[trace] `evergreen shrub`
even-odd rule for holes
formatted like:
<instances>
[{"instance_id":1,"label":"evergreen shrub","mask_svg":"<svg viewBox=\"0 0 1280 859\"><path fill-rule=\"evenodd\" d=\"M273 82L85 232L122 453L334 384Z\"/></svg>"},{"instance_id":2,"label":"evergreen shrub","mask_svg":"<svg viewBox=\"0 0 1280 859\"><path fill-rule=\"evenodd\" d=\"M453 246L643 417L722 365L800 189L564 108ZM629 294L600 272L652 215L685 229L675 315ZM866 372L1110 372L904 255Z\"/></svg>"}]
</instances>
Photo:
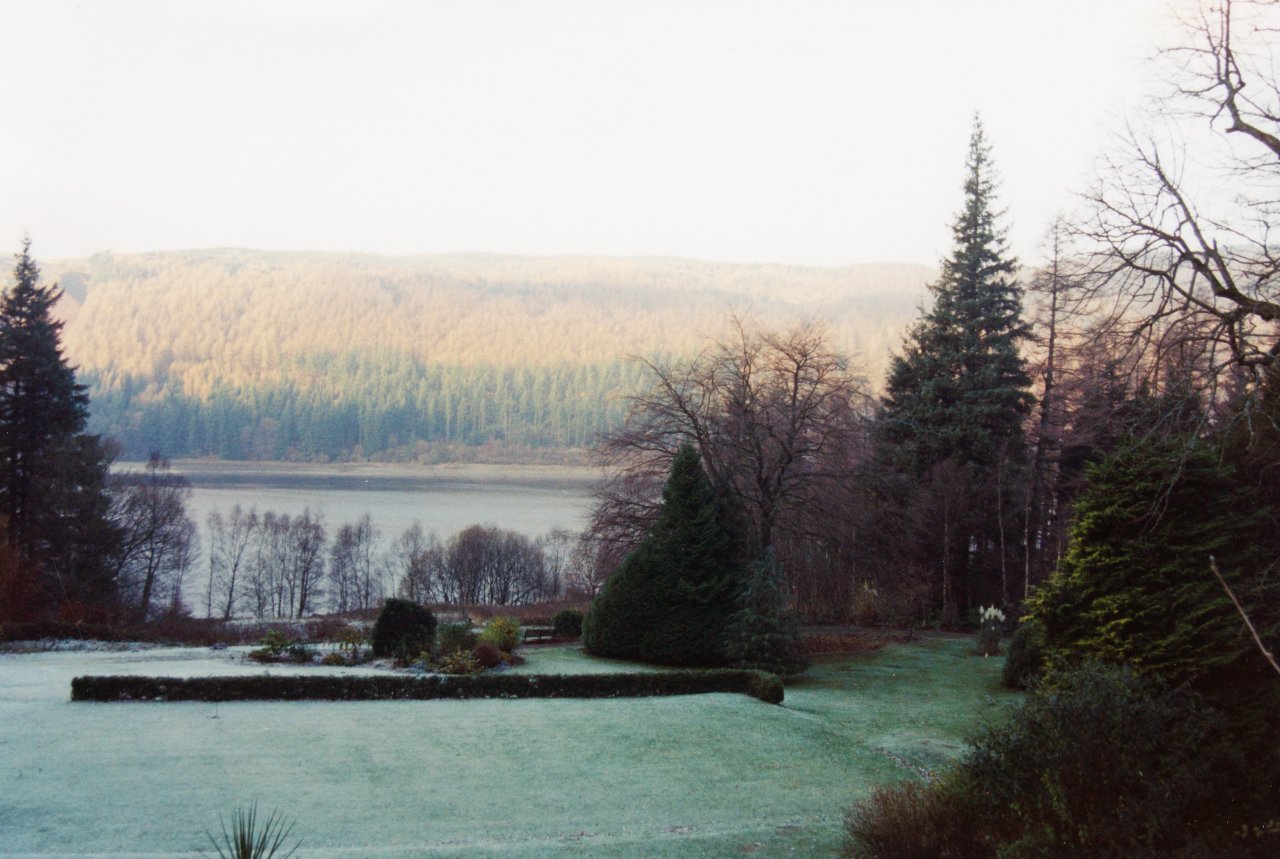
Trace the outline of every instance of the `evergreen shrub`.
<instances>
[{"instance_id":1,"label":"evergreen shrub","mask_svg":"<svg viewBox=\"0 0 1280 859\"><path fill-rule=\"evenodd\" d=\"M764 672L732 669L581 675L530 675L506 673L485 673L472 676L417 675L413 676L257 675L233 677L177 678L128 676L89 676L72 679L72 701L142 701L363 700L463 698L613 698L718 693L746 694L768 703L781 703L786 692L779 677ZM471 653L454 654L459 663L479 667Z\"/></svg>"},{"instance_id":2,"label":"evergreen shrub","mask_svg":"<svg viewBox=\"0 0 1280 859\"><path fill-rule=\"evenodd\" d=\"M774 552L770 546L764 559L752 565L751 574L740 597L738 609L729 619L726 630L725 653L735 667L758 669L782 675L798 674L807 667L807 661L799 648L796 627L785 610L781 576Z\"/></svg>"},{"instance_id":3,"label":"evergreen shrub","mask_svg":"<svg viewBox=\"0 0 1280 859\"><path fill-rule=\"evenodd\" d=\"M1209 559L1216 558L1222 572L1266 641L1280 641L1280 578L1267 574L1270 560L1259 551L1258 535L1264 514L1255 489L1241 483L1213 447L1194 439L1131 438L1101 463L1088 469L1087 484L1076 503L1069 547L1057 571L1029 600L1029 616L1043 628L1045 653L1050 667L1090 658L1119 663L1173 685L1190 685L1228 716L1238 741L1258 755L1258 765L1280 776L1280 684L1257 649L1232 602L1212 572Z\"/></svg>"},{"instance_id":4,"label":"evergreen shrub","mask_svg":"<svg viewBox=\"0 0 1280 859\"><path fill-rule=\"evenodd\" d=\"M846 820L849 855L883 859L912 856L999 857L1006 859L1041 857L1202 857L1267 855L1268 839L1240 837L1274 817L1276 798L1264 791L1259 795L1257 780L1224 719L1190 689L1165 687L1126 668L1091 662L1058 671L1055 687L1036 690L1008 719L979 731L967 756L937 782L882 790L853 808Z\"/></svg>"},{"instance_id":5,"label":"evergreen shrub","mask_svg":"<svg viewBox=\"0 0 1280 859\"><path fill-rule=\"evenodd\" d=\"M588 652L606 657L634 659L672 665L709 666L725 664L724 635L729 616L734 612L741 576L724 514L694 449L687 444L675 454L658 516L644 540L628 555L599 592L583 624L583 640Z\"/></svg>"},{"instance_id":6,"label":"evergreen shrub","mask_svg":"<svg viewBox=\"0 0 1280 859\"><path fill-rule=\"evenodd\" d=\"M569 608L557 612L552 619L552 624L557 638L571 640L581 638L584 615L579 609Z\"/></svg>"},{"instance_id":7,"label":"evergreen shrub","mask_svg":"<svg viewBox=\"0 0 1280 859\"><path fill-rule=\"evenodd\" d=\"M372 651L376 657L393 657L402 664L406 664L424 651L429 651L434 643L436 620L430 609L407 600L392 598L386 600L375 622L370 637Z\"/></svg>"},{"instance_id":8,"label":"evergreen shrub","mask_svg":"<svg viewBox=\"0 0 1280 859\"><path fill-rule=\"evenodd\" d=\"M509 653L514 651L520 639L520 624L515 618L504 616L492 618L478 638L481 642L490 644L502 652Z\"/></svg>"},{"instance_id":9,"label":"evergreen shrub","mask_svg":"<svg viewBox=\"0 0 1280 859\"><path fill-rule=\"evenodd\" d=\"M1044 666L1043 633L1036 622L1029 620L1020 625L1015 631L1011 639L1002 672L1002 683L1005 687L1015 689L1026 689L1040 674Z\"/></svg>"}]
</instances>

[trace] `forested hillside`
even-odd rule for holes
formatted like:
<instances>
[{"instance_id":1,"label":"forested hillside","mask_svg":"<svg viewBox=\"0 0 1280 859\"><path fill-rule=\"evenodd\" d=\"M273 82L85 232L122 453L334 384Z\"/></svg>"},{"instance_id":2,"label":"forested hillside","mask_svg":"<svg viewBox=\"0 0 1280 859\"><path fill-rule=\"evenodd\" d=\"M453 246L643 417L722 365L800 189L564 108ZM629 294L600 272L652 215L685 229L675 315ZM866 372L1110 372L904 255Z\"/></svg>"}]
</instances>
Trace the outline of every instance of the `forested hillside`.
<instances>
[{"instance_id":1,"label":"forested hillside","mask_svg":"<svg viewBox=\"0 0 1280 859\"><path fill-rule=\"evenodd\" d=\"M676 356L690 353L724 331L731 313L774 325L805 319L826 320L833 345L859 357L875 377L917 308L932 272L922 266L880 265L828 268L720 264L675 259L531 258L473 255L398 257L218 250L134 255L103 255L51 264L46 273L63 285L66 353L90 387L93 431L116 436L128 455L214 456L255 459L436 458L483 444L489 454L544 456L550 451L582 447L622 418L625 396L644 376L630 356Z\"/></svg>"}]
</instances>

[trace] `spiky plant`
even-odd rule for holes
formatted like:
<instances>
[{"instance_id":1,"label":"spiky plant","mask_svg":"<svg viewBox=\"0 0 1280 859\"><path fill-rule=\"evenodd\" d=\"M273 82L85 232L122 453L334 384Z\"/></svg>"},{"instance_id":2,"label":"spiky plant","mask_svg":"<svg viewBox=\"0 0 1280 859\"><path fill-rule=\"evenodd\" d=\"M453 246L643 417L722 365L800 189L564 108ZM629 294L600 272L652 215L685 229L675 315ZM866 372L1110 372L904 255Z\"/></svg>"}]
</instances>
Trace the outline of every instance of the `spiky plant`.
<instances>
[{"instance_id":1,"label":"spiky plant","mask_svg":"<svg viewBox=\"0 0 1280 859\"><path fill-rule=\"evenodd\" d=\"M287 859L295 853L301 844L301 839L284 853L279 853L296 825L292 821L287 825L277 810L273 810L259 828L257 804L255 800L246 808L237 808L231 813L230 832L220 813L221 842L211 833L206 832L220 859Z\"/></svg>"}]
</instances>

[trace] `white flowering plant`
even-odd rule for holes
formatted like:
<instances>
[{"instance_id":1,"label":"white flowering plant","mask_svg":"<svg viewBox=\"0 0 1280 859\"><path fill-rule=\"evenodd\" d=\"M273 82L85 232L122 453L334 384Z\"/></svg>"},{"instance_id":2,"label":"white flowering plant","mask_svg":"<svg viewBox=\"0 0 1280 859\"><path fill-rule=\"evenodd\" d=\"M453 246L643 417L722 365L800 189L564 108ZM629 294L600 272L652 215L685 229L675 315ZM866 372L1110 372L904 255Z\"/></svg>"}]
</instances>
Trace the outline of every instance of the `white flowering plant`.
<instances>
[{"instance_id":1,"label":"white flowering plant","mask_svg":"<svg viewBox=\"0 0 1280 859\"><path fill-rule=\"evenodd\" d=\"M993 605L988 607L982 607L979 612L978 651L983 656L995 655L999 653L1001 636L1001 628L1006 618L1002 610Z\"/></svg>"}]
</instances>

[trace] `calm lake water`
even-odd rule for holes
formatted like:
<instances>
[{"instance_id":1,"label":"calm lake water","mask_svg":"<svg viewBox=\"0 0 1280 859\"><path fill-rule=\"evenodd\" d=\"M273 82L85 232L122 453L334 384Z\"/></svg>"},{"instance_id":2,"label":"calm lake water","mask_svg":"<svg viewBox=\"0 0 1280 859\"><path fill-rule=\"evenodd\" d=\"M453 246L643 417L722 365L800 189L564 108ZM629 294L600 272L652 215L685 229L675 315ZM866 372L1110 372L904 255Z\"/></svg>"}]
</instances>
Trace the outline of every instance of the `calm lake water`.
<instances>
[{"instance_id":1,"label":"calm lake water","mask_svg":"<svg viewBox=\"0 0 1280 859\"><path fill-rule=\"evenodd\" d=\"M536 537L558 527L575 531L584 525L592 502L591 493L600 475L597 469L582 467L469 465L419 466L361 464L320 466L267 463L226 463L180 460L173 463L173 471L186 477L192 484L191 515L203 532L209 514L215 510L227 515L233 506L296 515L307 509L321 516L330 532L369 513L384 541L392 540L415 522L445 537L473 524L492 524ZM141 470L142 463L122 463L121 469Z\"/></svg>"}]
</instances>

